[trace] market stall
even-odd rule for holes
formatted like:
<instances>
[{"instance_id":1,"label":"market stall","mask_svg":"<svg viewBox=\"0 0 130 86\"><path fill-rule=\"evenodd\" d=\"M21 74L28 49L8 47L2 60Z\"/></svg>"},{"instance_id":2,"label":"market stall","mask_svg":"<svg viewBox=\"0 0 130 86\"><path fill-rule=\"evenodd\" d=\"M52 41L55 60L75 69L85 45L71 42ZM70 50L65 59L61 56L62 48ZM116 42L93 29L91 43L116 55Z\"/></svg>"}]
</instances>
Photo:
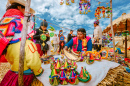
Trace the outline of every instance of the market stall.
<instances>
[{"instance_id":1,"label":"market stall","mask_svg":"<svg viewBox=\"0 0 130 86\"><path fill-rule=\"evenodd\" d=\"M90 73L92 78L91 79L90 81L86 83L80 82L78 82L80 83L76 85L80 86L78 85L85 86L83 85L91 86L95 86L99 84L97 83L100 83L106 76L110 68L111 69L112 69L119 66L119 64L117 63L105 60L101 60L103 61L95 61L93 64L89 65L85 62L76 62L78 66L77 69L78 73L79 71L80 73L81 67L86 67L86 70ZM41 76L37 77L38 80L42 82L45 86L51 86L51 84L49 82L49 76L51 73L50 64L43 65L45 64L43 62L42 67L42 68L46 70L44 72ZM55 58L60 58L62 60L60 55L56 55L56 56L53 57ZM69 83L68 85L70 85Z\"/></svg>"}]
</instances>

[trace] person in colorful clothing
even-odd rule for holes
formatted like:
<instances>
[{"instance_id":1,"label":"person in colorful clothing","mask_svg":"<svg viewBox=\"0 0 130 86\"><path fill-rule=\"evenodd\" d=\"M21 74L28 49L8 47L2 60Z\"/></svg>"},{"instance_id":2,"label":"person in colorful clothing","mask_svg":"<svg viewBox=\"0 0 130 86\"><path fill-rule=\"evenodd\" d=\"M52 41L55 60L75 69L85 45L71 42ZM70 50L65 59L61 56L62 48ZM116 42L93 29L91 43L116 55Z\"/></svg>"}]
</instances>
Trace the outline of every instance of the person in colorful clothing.
<instances>
[{"instance_id":1,"label":"person in colorful clothing","mask_svg":"<svg viewBox=\"0 0 130 86\"><path fill-rule=\"evenodd\" d=\"M69 47L73 47L72 48L75 53L78 51L78 52L87 51L92 51L92 44L91 37L87 36L86 35L86 30L83 28L79 28L77 31L77 37L72 38L66 45L65 43L65 50L68 50Z\"/></svg>"},{"instance_id":2,"label":"person in colorful clothing","mask_svg":"<svg viewBox=\"0 0 130 86\"><path fill-rule=\"evenodd\" d=\"M21 32L23 28L23 22L22 22L24 17L25 9L25 5L26 1L22 0L9 0L8 3L8 4L12 4L7 8L6 12L0 22L0 55L4 54L7 61L11 64L11 68L6 74L0 84L0 86L18 86L18 78L19 60L20 51L21 37ZM31 41L29 40L26 40L25 49L24 66L24 74L23 76L24 86L30 86L33 80L34 76L40 76L43 72L43 70L41 66L41 61L38 54L36 45ZM32 13L36 12L35 11L31 9L30 12ZM5 27L4 29L2 28ZM28 37L26 38L28 39Z\"/></svg>"},{"instance_id":3,"label":"person in colorful clothing","mask_svg":"<svg viewBox=\"0 0 130 86\"><path fill-rule=\"evenodd\" d=\"M102 42L102 29L99 25L99 21L97 19L94 23L94 28L95 26L94 33L94 42L96 51L100 51L101 50Z\"/></svg>"},{"instance_id":4,"label":"person in colorful clothing","mask_svg":"<svg viewBox=\"0 0 130 86\"><path fill-rule=\"evenodd\" d=\"M33 39L36 39L36 43L35 41L38 51L38 54L39 52L40 56L43 56L43 53L46 57L47 53L48 49L49 51L49 44L48 46L47 41L51 40L50 39L49 33L47 29L48 24L45 19L43 22L41 22L40 28L36 30L36 33L33 37Z\"/></svg>"}]
</instances>

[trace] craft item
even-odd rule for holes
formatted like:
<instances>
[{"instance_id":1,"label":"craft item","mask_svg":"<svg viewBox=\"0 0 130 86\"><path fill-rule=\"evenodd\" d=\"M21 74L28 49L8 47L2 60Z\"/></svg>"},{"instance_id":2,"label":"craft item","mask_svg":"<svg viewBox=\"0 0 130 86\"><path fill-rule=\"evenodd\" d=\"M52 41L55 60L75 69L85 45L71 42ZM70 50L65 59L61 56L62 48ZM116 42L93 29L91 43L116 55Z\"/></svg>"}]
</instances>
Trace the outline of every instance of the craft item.
<instances>
[{"instance_id":1,"label":"craft item","mask_svg":"<svg viewBox=\"0 0 130 86\"><path fill-rule=\"evenodd\" d=\"M78 79L83 82L87 82L91 80L91 76L85 68L81 67L81 71L79 75L78 74Z\"/></svg>"}]
</instances>

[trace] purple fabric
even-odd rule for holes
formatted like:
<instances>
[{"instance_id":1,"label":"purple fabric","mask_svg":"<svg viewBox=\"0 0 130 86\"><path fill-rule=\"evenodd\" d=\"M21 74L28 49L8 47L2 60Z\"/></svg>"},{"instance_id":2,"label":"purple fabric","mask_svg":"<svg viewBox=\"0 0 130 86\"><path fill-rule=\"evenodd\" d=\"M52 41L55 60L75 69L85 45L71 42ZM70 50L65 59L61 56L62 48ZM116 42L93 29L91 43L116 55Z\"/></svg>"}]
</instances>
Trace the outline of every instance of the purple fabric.
<instances>
[{"instance_id":1,"label":"purple fabric","mask_svg":"<svg viewBox=\"0 0 130 86\"><path fill-rule=\"evenodd\" d=\"M10 71L12 70L9 70L4 77L0 84L0 86L18 86L18 74L15 74L17 73ZM24 86L30 86L33 80L34 75L32 74L28 75L25 75L23 76L24 80Z\"/></svg>"},{"instance_id":2,"label":"purple fabric","mask_svg":"<svg viewBox=\"0 0 130 86\"><path fill-rule=\"evenodd\" d=\"M33 39L33 42L36 43L36 41L37 40Z\"/></svg>"}]
</instances>

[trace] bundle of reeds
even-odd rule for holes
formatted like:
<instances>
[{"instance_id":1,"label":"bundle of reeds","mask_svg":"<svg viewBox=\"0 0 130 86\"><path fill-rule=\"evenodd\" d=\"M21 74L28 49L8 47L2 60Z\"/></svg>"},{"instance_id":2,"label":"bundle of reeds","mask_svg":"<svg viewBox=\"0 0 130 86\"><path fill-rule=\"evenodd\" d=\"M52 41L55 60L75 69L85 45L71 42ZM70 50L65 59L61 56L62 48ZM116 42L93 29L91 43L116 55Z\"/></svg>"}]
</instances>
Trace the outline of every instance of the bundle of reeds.
<instances>
[{"instance_id":1,"label":"bundle of reeds","mask_svg":"<svg viewBox=\"0 0 130 86\"><path fill-rule=\"evenodd\" d=\"M10 67L10 63L6 62L7 63L0 63L0 84L2 80L7 72L9 71Z\"/></svg>"},{"instance_id":2,"label":"bundle of reeds","mask_svg":"<svg viewBox=\"0 0 130 86\"><path fill-rule=\"evenodd\" d=\"M43 82L40 82L36 77L33 79L33 83L32 81L31 86L45 86L41 83Z\"/></svg>"},{"instance_id":3,"label":"bundle of reeds","mask_svg":"<svg viewBox=\"0 0 130 86\"><path fill-rule=\"evenodd\" d=\"M109 71L106 76L98 85L99 86L130 86L130 73L127 73L124 67L120 65L120 66L117 67L113 69L109 70Z\"/></svg>"}]
</instances>

